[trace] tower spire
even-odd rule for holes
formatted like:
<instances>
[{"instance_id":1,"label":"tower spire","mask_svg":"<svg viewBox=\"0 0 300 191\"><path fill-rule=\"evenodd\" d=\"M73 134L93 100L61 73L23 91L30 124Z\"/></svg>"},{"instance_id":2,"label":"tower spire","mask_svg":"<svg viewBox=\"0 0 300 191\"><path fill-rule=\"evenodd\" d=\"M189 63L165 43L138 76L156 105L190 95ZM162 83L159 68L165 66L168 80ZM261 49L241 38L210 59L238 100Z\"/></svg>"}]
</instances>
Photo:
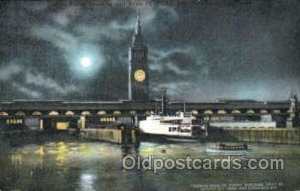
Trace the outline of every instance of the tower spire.
<instances>
[{"instance_id":1,"label":"tower spire","mask_svg":"<svg viewBox=\"0 0 300 191\"><path fill-rule=\"evenodd\" d=\"M134 33L132 38L132 42L129 48L129 53L128 57L129 59L128 72L129 76L128 81L128 96L129 100L140 101L149 99L149 70L147 62L148 53L148 49L145 43L144 42L142 33L141 28L140 12L138 9L138 14L135 28Z\"/></svg>"},{"instance_id":2,"label":"tower spire","mask_svg":"<svg viewBox=\"0 0 300 191\"><path fill-rule=\"evenodd\" d=\"M140 35L141 33L141 29L140 14L140 8L138 11L137 22L136 23L135 34Z\"/></svg>"}]
</instances>

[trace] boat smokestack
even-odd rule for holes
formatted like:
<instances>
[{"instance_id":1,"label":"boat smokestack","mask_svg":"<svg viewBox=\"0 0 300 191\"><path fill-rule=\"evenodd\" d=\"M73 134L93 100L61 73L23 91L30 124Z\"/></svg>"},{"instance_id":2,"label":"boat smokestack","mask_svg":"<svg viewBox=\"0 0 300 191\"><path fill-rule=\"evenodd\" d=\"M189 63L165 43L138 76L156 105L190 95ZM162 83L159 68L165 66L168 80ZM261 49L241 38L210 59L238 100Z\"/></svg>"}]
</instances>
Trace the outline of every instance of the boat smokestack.
<instances>
[{"instance_id":1,"label":"boat smokestack","mask_svg":"<svg viewBox=\"0 0 300 191\"><path fill-rule=\"evenodd\" d=\"M161 113L162 115L166 115L167 113L166 111L167 109L166 105L167 107L167 101L166 92L165 90L162 95L161 102Z\"/></svg>"}]
</instances>

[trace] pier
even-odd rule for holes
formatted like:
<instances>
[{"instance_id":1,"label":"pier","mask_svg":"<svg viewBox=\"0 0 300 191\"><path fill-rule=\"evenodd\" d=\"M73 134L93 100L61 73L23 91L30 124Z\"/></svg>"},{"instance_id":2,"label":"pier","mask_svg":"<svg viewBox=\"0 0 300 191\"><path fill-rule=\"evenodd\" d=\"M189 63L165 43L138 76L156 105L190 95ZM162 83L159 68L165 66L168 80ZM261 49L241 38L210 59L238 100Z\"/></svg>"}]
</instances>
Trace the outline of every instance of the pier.
<instances>
[{"instance_id":1,"label":"pier","mask_svg":"<svg viewBox=\"0 0 300 191\"><path fill-rule=\"evenodd\" d=\"M121 129L83 129L81 130L80 131L80 138L87 140L105 141L108 142L120 144L138 144L139 142L139 134L138 129L123 130Z\"/></svg>"},{"instance_id":2,"label":"pier","mask_svg":"<svg viewBox=\"0 0 300 191\"><path fill-rule=\"evenodd\" d=\"M298 128L247 128L239 129L230 128L226 129L223 129L219 131L215 132L210 135L211 139L216 141L220 140L225 141L240 141L244 142L263 143L287 144L300 144L300 129Z\"/></svg>"}]
</instances>

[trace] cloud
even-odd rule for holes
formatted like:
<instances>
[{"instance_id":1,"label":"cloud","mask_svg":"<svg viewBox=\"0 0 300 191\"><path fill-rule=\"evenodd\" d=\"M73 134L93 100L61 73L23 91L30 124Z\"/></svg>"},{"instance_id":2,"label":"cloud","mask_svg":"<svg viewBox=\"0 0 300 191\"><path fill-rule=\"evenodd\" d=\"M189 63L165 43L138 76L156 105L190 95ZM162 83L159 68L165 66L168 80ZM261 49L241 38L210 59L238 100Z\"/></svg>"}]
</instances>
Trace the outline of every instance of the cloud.
<instances>
[{"instance_id":1,"label":"cloud","mask_svg":"<svg viewBox=\"0 0 300 191\"><path fill-rule=\"evenodd\" d=\"M33 26L31 30L31 34L36 38L52 43L53 45L66 53L74 51L78 46L78 39L73 35L72 34L57 27L47 24L47 25L40 26L38 25Z\"/></svg>"},{"instance_id":2,"label":"cloud","mask_svg":"<svg viewBox=\"0 0 300 191\"><path fill-rule=\"evenodd\" d=\"M65 95L79 91L74 85L64 85L60 84L55 80L51 78L45 76L41 73L37 72L33 72L29 70L24 70L24 66L16 63L18 61L12 60L9 65L3 66L0 69L0 81L11 82L7 84L7 85L12 87L18 91L29 97L36 98L42 98L44 94L42 93L48 94L53 93L61 95Z\"/></svg>"},{"instance_id":3,"label":"cloud","mask_svg":"<svg viewBox=\"0 0 300 191\"><path fill-rule=\"evenodd\" d=\"M61 26L65 27L70 23L71 23L76 16L80 14L80 7L76 6L68 6L68 7L57 13L54 13L52 17L53 21Z\"/></svg>"},{"instance_id":4,"label":"cloud","mask_svg":"<svg viewBox=\"0 0 300 191\"><path fill-rule=\"evenodd\" d=\"M72 85L63 86L59 84L54 80L50 78L43 76L40 72L39 74L35 74L28 72L27 72L25 76L25 83L28 85L33 85L41 87L48 89L48 91L54 91L57 93L64 95L76 91L76 87Z\"/></svg>"},{"instance_id":5,"label":"cloud","mask_svg":"<svg viewBox=\"0 0 300 191\"><path fill-rule=\"evenodd\" d=\"M14 82L13 81L12 85L16 90L22 93L27 96L27 97L37 99L35 98L40 98L42 97L42 93L38 91L32 89L28 89L30 88L24 86L21 84Z\"/></svg>"},{"instance_id":6,"label":"cloud","mask_svg":"<svg viewBox=\"0 0 300 191\"><path fill-rule=\"evenodd\" d=\"M172 8L164 6L159 6L155 8L152 6L145 6L140 8L134 7L124 7L123 11L130 13L131 12L136 12L132 16L124 18L124 14L107 15L107 11L103 9L112 9L114 8L96 7L92 10L85 9L77 7L71 6L47 16L49 19L54 21L54 25L48 22L45 24L36 24L32 26L31 31L32 37L47 41L66 52L80 48L79 45L81 41L88 43L93 43L96 41L101 41L111 39L115 42L118 41L128 39L128 32L132 32L136 24L136 20L139 10L140 10L142 25L145 26L151 26L151 23L155 21L159 12L163 12L169 15L170 18L178 18L176 11ZM77 22L71 33L67 25L72 23ZM88 13L92 11L95 17L89 18ZM101 18L102 19L96 19L96 15Z\"/></svg>"},{"instance_id":7,"label":"cloud","mask_svg":"<svg viewBox=\"0 0 300 191\"><path fill-rule=\"evenodd\" d=\"M182 89L190 94L184 97L194 100L206 100L215 97L246 98L250 97L262 99L266 98L275 99L283 97L287 94L281 92L292 87L299 92L299 45L299 28L297 24L299 19L299 4L271 3L267 6L263 3L257 2L252 3L245 11L239 11L236 6L218 4L201 6L165 6L161 4L134 6L85 6L85 2L74 7L68 2L51 2L47 1L26 3L21 1L16 3L7 3L6 7L0 14L3 21L0 28L0 55L4 55L2 60L8 60L13 57L18 60L22 60L22 64L11 62L8 66L2 63L0 67L0 83L9 89L2 97L14 97L14 89L10 90L7 81L17 82L19 86L38 92L45 98L54 98L58 95L63 95L67 99L74 98L73 88L85 94L79 99L104 99L113 97L117 99L126 94L127 76L127 52L136 22L136 17L140 9L145 41L148 45L150 70L150 83L154 89L158 87L170 87L169 93L178 98L182 95ZM100 68L90 68L93 72L83 70L78 64L81 56L90 56ZM71 80L77 82L76 87L68 88ZM271 86L275 91L262 91ZM269 79L265 85L261 85L264 79ZM94 84L91 88L85 84ZM116 5L121 1L113 1ZM282 82L285 86L277 85ZM100 87L103 92L99 92Z\"/></svg>"},{"instance_id":8,"label":"cloud","mask_svg":"<svg viewBox=\"0 0 300 191\"><path fill-rule=\"evenodd\" d=\"M76 28L77 33L79 33L82 40L83 38L85 42L86 41L93 42L98 41L104 41L110 39L116 41L125 39L126 36L124 32L125 29L119 26L116 26L119 24L115 22L112 22L108 24L104 24L93 26L85 24L79 24ZM114 29L117 28L119 29Z\"/></svg>"},{"instance_id":9,"label":"cloud","mask_svg":"<svg viewBox=\"0 0 300 191\"><path fill-rule=\"evenodd\" d=\"M42 11L46 9L47 9L48 6L48 2L46 1L31 1L25 2L27 1L23 1L21 2L24 8L31 11Z\"/></svg>"},{"instance_id":10,"label":"cloud","mask_svg":"<svg viewBox=\"0 0 300 191\"><path fill-rule=\"evenodd\" d=\"M150 55L150 65L149 67L151 71L151 84L157 84L177 81L179 80L185 83L194 79L200 74L205 72L201 72L201 67L197 62L199 61L195 57L189 50L190 48L175 48L168 51L153 51Z\"/></svg>"},{"instance_id":11,"label":"cloud","mask_svg":"<svg viewBox=\"0 0 300 191\"><path fill-rule=\"evenodd\" d=\"M15 61L11 61L9 64L9 65L4 66L0 68L0 80L5 81L9 80L15 75L19 73L23 70L23 67L20 65L13 62Z\"/></svg>"},{"instance_id":12,"label":"cloud","mask_svg":"<svg viewBox=\"0 0 300 191\"><path fill-rule=\"evenodd\" d=\"M109 39L112 39L114 42L122 40L128 40L128 32L132 33L136 25L136 21L139 9L141 12L141 21L143 26L151 25L151 24L156 18L159 10L163 10L173 15L174 14L171 10L171 8L163 8L155 9L151 6L147 6L139 8L136 7L132 8L130 7L124 8L128 13L135 12L135 14L130 14L133 15L124 19L122 14L118 15L114 15L114 16L103 21L103 20L98 21L94 26L89 23L82 23L77 24L75 28L78 34L80 34L82 39L93 41L97 40L101 41ZM100 13L102 10L102 8L98 8ZM103 15L106 15L106 12L103 11Z\"/></svg>"},{"instance_id":13,"label":"cloud","mask_svg":"<svg viewBox=\"0 0 300 191\"><path fill-rule=\"evenodd\" d=\"M178 68L180 67L175 64L176 63L169 62L165 64L167 65L166 66L169 70L173 72L177 75L183 75L185 76L190 74L191 72L187 70L182 70L184 69Z\"/></svg>"}]
</instances>

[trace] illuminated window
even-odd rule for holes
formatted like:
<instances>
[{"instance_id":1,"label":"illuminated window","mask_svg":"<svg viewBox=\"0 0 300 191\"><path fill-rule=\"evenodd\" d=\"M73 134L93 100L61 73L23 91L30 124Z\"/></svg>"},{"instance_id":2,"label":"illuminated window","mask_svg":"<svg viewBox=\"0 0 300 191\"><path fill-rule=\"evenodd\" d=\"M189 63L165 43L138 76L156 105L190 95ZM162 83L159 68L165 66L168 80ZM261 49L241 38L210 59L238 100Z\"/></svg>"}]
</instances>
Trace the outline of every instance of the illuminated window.
<instances>
[{"instance_id":1,"label":"illuminated window","mask_svg":"<svg viewBox=\"0 0 300 191\"><path fill-rule=\"evenodd\" d=\"M255 113L254 110L250 109L245 112L248 114L254 114Z\"/></svg>"},{"instance_id":2,"label":"illuminated window","mask_svg":"<svg viewBox=\"0 0 300 191\"><path fill-rule=\"evenodd\" d=\"M106 114L106 111L98 111L97 113L98 115L102 115Z\"/></svg>"},{"instance_id":3,"label":"illuminated window","mask_svg":"<svg viewBox=\"0 0 300 191\"><path fill-rule=\"evenodd\" d=\"M233 109L232 114L239 114L242 113L238 110L234 110Z\"/></svg>"},{"instance_id":4,"label":"illuminated window","mask_svg":"<svg viewBox=\"0 0 300 191\"><path fill-rule=\"evenodd\" d=\"M225 114L228 113L224 110L218 110L218 114Z\"/></svg>"},{"instance_id":5,"label":"illuminated window","mask_svg":"<svg viewBox=\"0 0 300 191\"><path fill-rule=\"evenodd\" d=\"M175 127L169 127L169 132L173 132L177 131L177 128Z\"/></svg>"},{"instance_id":6,"label":"illuminated window","mask_svg":"<svg viewBox=\"0 0 300 191\"><path fill-rule=\"evenodd\" d=\"M205 109L204 114L213 114L212 110L206 110Z\"/></svg>"}]
</instances>

